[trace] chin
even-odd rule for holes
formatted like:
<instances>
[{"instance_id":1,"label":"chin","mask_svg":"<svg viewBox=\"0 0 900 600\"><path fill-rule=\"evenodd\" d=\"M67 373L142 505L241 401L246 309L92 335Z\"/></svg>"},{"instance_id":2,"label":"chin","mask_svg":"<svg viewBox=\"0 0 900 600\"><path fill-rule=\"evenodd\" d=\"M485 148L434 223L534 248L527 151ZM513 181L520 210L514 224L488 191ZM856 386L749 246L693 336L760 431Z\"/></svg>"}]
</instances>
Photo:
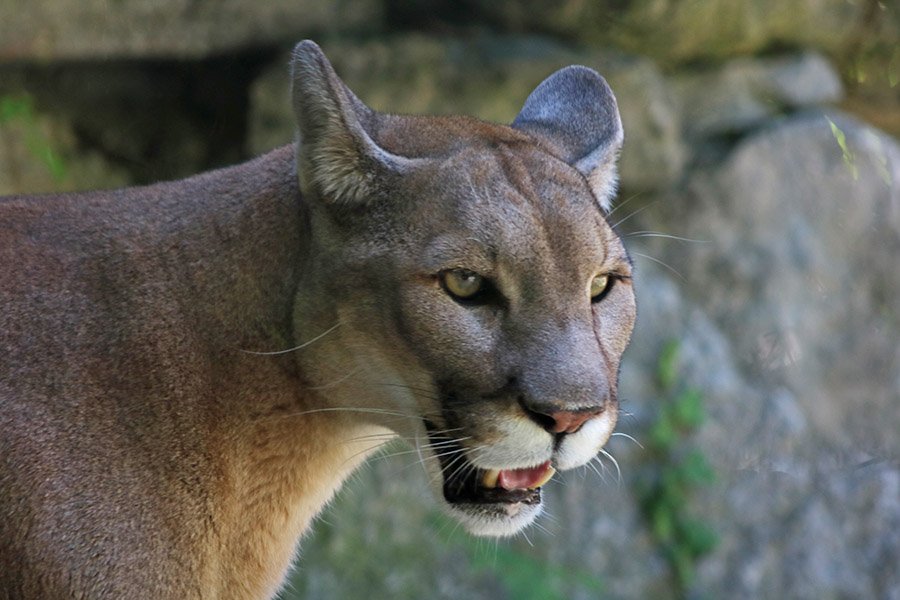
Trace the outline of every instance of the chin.
<instances>
[{"instance_id":1,"label":"chin","mask_svg":"<svg viewBox=\"0 0 900 600\"><path fill-rule=\"evenodd\" d=\"M445 500L444 504L446 512L459 522L471 535L487 537L508 537L516 534L533 523L543 511L543 504L540 497L540 491L538 491L536 500L525 502L490 502L482 503L460 502L451 503Z\"/></svg>"}]
</instances>

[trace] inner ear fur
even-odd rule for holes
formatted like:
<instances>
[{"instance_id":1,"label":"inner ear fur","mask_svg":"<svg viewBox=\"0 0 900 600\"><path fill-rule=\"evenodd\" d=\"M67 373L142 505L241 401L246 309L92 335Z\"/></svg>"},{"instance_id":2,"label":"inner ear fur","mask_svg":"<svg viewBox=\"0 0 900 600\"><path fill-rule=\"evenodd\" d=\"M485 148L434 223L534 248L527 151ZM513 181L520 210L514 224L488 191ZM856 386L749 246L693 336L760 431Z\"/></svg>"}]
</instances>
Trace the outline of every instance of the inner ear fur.
<instances>
[{"instance_id":1,"label":"inner ear fur","mask_svg":"<svg viewBox=\"0 0 900 600\"><path fill-rule=\"evenodd\" d=\"M379 115L361 102L339 78L318 45L306 39L295 47L292 59L292 103L299 130L297 165L301 192L329 203L348 205L368 202L378 198L382 179L405 172L411 166L411 161L386 151L376 143L370 133Z\"/></svg>"},{"instance_id":2,"label":"inner ear fur","mask_svg":"<svg viewBox=\"0 0 900 600\"><path fill-rule=\"evenodd\" d=\"M608 211L617 186L618 177L616 161L623 142L624 134L615 96L604 78L592 69L582 66L570 66L556 72L543 81L528 97L522 109L511 125L515 128L527 132L547 143L557 155L585 176L602 210Z\"/></svg>"}]
</instances>

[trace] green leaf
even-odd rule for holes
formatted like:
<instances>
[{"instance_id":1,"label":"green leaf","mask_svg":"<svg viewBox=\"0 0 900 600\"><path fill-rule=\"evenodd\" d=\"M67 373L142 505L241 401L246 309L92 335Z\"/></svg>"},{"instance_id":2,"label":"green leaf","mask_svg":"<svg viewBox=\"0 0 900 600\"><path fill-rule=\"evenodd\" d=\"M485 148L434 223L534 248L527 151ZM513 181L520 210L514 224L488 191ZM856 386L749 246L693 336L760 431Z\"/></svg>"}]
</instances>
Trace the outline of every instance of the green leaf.
<instances>
[{"instance_id":1,"label":"green leaf","mask_svg":"<svg viewBox=\"0 0 900 600\"><path fill-rule=\"evenodd\" d=\"M16 121L31 122L33 118L33 109L31 99L27 96L4 96L0 98L0 124Z\"/></svg>"},{"instance_id":2,"label":"green leaf","mask_svg":"<svg viewBox=\"0 0 900 600\"><path fill-rule=\"evenodd\" d=\"M667 391L672 389L676 383L678 367L679 347L679 343L675 340L671 340L665 344L660 354L657 367L657 375L660 387Z\"/></svg>"},{"instance_id":3,"label":"green leaf","mask_svg":"<svg viewBox=\"0 0 900 600\"><path fill-rule=\"evenodd\" d=\"M674 404L674 417L679 427L687 429L695 429L702 425L705 419L705 413L702 396L700 392L692 389L684 392L679 395Z\"/></svg>"},{"instance_id":4,"label":"green leaf","mask_svg":"<svg viewBox=\"0 0 900 600\"><path fill-rule=\"evenodd\" d=\"M648 442L650 447L664 451L672 446L676 437L676 432L670 420L661 416L653 426L649 433L649 438Z\"/></svg>"},{"instance_id":5,"label":"green leaf","mask_svg":"<svg viewBox=\"0 0 900 600\"><path fill-rule=\"evenodd\" d=\"M686 480L693 485L707 485L712 483L716 480L715 472L709 463L706 457L700 451L695 449L688 454L683 463L683 473Z\"/></svg>"},{"instance_id":6,"label":"green leaf","mask_svg":"<svg viewBox=\"0 0 900 600\"><path fill-rule=\"evenodd\" d=\"M714 550L718 543L718 536L714 530L704 522L697 520L689 520L683 528L682 534L684 546L690 550L691 554L695 559L708 554Z\"/></svg>"},{"instance_id":7,"label":"green leaf","mask_svg":"<svg viewBox=\"0 0 900 600\"><path fill-rule=\"evenodd\" d=\"M847 143L846 135L830 118L826 117L830 125L832 134L841 150L844 163L854 180L858 180L858 168L856 164L854 153L850 149Z\"/></svg>"},{"instance_id":8,"label":"green leaf","mask_svg":"<svg viewBox=\"0 0 900 600\"><path fill-rule=\"evenodd\" d=\"M675 525L670 512L657 507L652 513L651 518L652 519L651 526L654 537L658 540L665 543L674 539L675 535Z\"/></svg>"},{"instance_id":9,"label":"green leaf","mask_svg":"<svg viewBox=\"0 0 900 600\"><path fill-rule=\"evenodd\" d=\"M674 547L672 554L672 561L677 580L683 591L690 586L694 576L693 559L684 547Z\"/></svg>"}]
</instances>

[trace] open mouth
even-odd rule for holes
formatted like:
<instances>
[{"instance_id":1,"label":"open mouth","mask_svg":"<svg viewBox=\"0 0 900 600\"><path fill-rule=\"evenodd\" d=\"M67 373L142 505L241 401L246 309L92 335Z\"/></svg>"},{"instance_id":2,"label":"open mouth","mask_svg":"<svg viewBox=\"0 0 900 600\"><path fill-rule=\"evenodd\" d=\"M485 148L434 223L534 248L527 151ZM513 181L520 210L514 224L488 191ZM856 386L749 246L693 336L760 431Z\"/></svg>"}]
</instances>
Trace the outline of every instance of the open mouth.
<instances>
[{"instance_id":1,"label":"open mouth","mask_svg":"<svg viewBox=\"0 0 900 600\"><path fill-rule=\"evenodd\" d=\"M538 505L541 501L541 487L553 477L555 470L548 460L534 467L511 469L485 469L477 468L466 460L461 446L451 439L436 433L437 428L426 419L425 424L429 434L430 441L442 449L437 453L443 477L443 493L446 500L452 504L466 503L477 504L513 504Z\"/></svg>"}]
</instances>

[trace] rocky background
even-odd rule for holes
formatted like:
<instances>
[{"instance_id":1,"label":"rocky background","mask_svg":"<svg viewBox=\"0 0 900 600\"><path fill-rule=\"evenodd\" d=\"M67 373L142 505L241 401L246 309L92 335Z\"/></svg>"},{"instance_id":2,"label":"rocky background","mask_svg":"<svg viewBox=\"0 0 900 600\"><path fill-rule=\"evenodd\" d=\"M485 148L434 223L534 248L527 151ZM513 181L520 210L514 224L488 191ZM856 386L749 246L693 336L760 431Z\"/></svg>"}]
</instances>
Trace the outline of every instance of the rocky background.
<instances>
[{"instance_id":1,"label":"rocky background","mask_svg":"<svg viewBox=\"0 0 900 600\"><path fill-rule=\"evenodd\" d=\"M900 183L900 5L894 0L523 0L272 0L260 3L243 0L0 0L0 194L118 186L176 177L247 158L293 139L288 99L287 51L299 38L316 38L357 95L375 108L399 112L462 112L508 123L533 86L556 68L576 62L594 67L607 77L618 97L626 133L619 203L609 218L627 238L638 269L639 325L622 372L623 418L609 453L590 468L556 478L548 490L550 514L525 537L500 541L473 540L436 512L413 456L394 446L346 486L302 548L302 560L282 598L294 598L799 598L900 598Z\"/></svg>"}]
</instances>

